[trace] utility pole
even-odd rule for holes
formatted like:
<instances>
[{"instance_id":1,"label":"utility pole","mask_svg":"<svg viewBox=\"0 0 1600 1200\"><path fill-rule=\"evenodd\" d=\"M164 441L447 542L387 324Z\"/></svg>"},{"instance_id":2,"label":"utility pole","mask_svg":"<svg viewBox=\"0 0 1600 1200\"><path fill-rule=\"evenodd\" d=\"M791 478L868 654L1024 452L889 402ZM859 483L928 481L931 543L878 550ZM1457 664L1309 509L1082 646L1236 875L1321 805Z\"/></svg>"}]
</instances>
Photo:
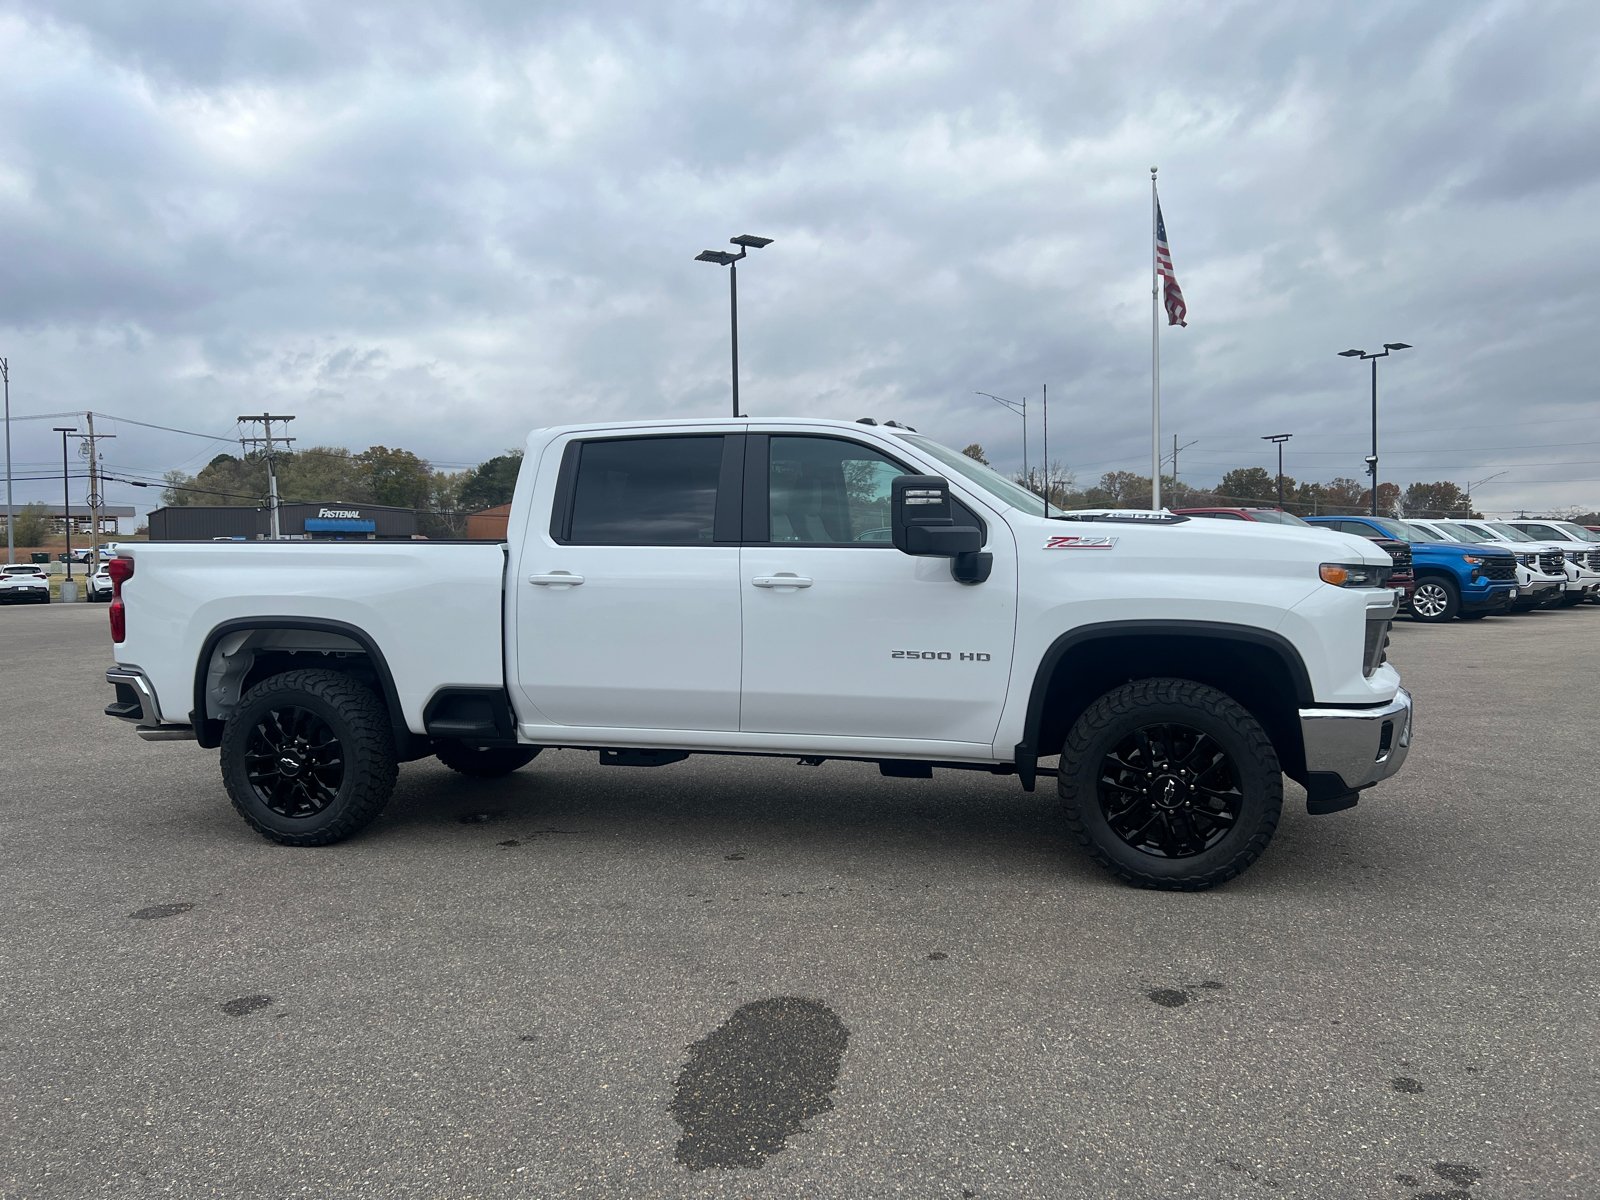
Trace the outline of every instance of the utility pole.
<instances>
[{"instance_id":1,"label":"utility pole","mask_svg":"<svg viewBox=\"0 0 1600 1200\"><path fill-rule=\"evenodd\" d=\"M86 497L91 517L91 576L98 571L100 563L99 544L100 523L103 498L100 493L98 467L97 440L114 439L116 435L97 435L94 428L94 418L92 411L86 413L89 433L75 435L87 442L89 461L89 489Z\"/></svg>"},{"instance_id":2,"label":"utility pole","mask_svg":"<svg viewBox=\"0 0 1600 1200\"><path fill-rule=\"evenodd\" d=\"M1177 497L1178 473L1179 452L1183 449L1189 448L1198 443L1198 439L1180 447L1178 443L1178 436L1173 435L1174 448L1172 454L1174 471L1173 484L1174 501Z\"/></svg>"},{"instance_id":3,"label":"utility pole","mask_svg":"<svg viewBox=\"0 0 1600 1200\"><path fill-rule=\"evenodd\" d=\"M273 436L271 431L274 420L286 424L296 418L291 415L276 415L265 413L258 416L240 415L237 422L260 422L263 426L263 437L240 438L242 446L246 444L264 444L269 480L270 506L270 536L272 540L281 540L278 491L275 469L275 444L282 441L287 447L296 440L285 436Z\"/></svg>"},{"instance_id":4,"label":"utility pole","mask_svg":"<svg viewBox=\"0 0 1600 1200\"><path fill-rule=\"evenodd\" d=\"M66 577L64 586L72 584L71 527L70 504L70 489L67 450L67 436L77 432L77 427L53 427L53 431L62 432L63 460L64 517L64 524L66 539ZM64 591L63 600L68 598Z\"/></svg>"},{"instance_id":5,"label":"utility pole","mask_svg":"<svg viewBox=\"0 0 1600 1200\"><path fill-rule=\"evenodd\" d=\"M9 366L7 358L0 358L0 379L3 379L4 393L6 472L7 559L7 564L15 563L14 524L14 512L12 488L11 434L9 404Z\"/></svg>"},{"instance_id":6,"label":"utility pole","mask_svg":"<svg viewBox=\"0 0 1600 1200\"><path fill-rule=\"evenodd\" d=\"M1044 383L1042 387L1043 393L1043 446L1044 468L1044 496L1046 504L1044 515L1048 517L1048 510L1051 492L1051 470L1048 452L1048 385Z\"/></svg>"}]
</instances>

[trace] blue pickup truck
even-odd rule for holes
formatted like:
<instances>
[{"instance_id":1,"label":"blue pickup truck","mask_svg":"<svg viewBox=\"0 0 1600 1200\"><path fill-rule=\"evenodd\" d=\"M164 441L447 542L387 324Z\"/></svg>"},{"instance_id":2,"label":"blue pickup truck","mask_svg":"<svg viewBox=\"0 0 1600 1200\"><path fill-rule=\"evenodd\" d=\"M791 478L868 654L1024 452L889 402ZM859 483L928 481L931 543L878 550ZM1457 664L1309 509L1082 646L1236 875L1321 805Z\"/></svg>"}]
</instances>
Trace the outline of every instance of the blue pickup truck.
<instances>
[{"instance_id":1,"label":"blue pickup truck","mask_svg":"<svg viewBox=\"0 0 1600 1200\"><path fill-rule=\"evenodd\" d=\"M1516 558L1512 553L1485 545L1467 545L1438 542L1404 521L1387 517L1342 516L1306 518L1309 523L1373 539L1392 538L1410 542L1416 583L1410 605L1412 618L1423 622L1445 622L1453 618L1476 619L1491 614L1508 612L1516 593Z\"/></svg>"}]
</instances>

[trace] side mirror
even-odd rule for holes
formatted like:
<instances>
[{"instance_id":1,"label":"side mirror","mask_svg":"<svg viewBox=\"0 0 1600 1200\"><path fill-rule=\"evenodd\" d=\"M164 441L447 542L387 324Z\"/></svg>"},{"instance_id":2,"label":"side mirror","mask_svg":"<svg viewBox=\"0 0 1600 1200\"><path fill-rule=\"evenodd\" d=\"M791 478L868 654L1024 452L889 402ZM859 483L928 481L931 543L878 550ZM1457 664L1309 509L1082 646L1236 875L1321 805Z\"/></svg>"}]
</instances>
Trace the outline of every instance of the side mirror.
<instances>
[{"instance_id":1,"label":"side mirror","mask_svg":"<svg viewBox=\"0 0 1600 1200\"><path fill-rule=\"evenodd\" d=\"M962 583L980 583L988 578L992 565L992 554L980 553L983 534L976 526L955 525L948 481L939 476L898 476L891 483L891 528L893 544L904 554L922 557L943 557L952 559L952 576Z\"/></svg>"}]
</instances>

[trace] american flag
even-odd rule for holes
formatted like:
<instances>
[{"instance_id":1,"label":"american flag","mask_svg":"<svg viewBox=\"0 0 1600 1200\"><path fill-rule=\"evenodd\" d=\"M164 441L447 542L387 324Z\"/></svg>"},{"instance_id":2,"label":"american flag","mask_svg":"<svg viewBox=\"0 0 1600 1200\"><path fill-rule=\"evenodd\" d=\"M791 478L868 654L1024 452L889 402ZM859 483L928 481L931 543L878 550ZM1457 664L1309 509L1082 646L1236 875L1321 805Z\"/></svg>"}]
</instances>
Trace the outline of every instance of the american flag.
<instances>
[{"instance_id":1,"label":"american flag","mask_svg":"<svg viewBox=\"0 0 1600 1200\"><path fill-rule=\"evenodd\" d=\"M1156 206L1157 242L1157 274L1164 279L1164 301L1170 325L1186 326L1186 307L1181 290L1176 280L1159 199Z\"/></svg>"}]
</instances>

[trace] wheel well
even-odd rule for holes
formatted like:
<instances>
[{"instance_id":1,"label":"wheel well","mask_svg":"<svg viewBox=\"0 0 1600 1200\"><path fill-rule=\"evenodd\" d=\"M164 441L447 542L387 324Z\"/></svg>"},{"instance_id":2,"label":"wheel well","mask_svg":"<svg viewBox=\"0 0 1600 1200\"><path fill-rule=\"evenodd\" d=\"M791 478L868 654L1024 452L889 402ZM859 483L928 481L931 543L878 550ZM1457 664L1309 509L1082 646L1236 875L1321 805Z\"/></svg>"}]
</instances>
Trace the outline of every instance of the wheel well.
<instances>
[{"instance_id":1,"label":"wheel well","mask_svg":"<svg viewBox=\"0 0 1600 1200\"><path fill-rule=\"evenodd\" d=\"M1019 772L1025 770L1021 758L1057 755L1073 723L1098 697L1132 680L1155 677L1185 678L1218 689L1233 698L1255 716L1272 741L1284 771L1297 781L1305 781L1305 755L1297 710L1313 701L1308 677L1298 655L1286 640L1261 630L1224 633L1133 629L1064 639L1042 663L1033 690L1024 743L1018 747Z\"/></svg>"},{"instance_id":2,"label":"wheel well","mask_svg":"<svg viewBox=\"0 0 1600 1200\"><path fill-rule=\"evenodd\" d=\"M197 662L193 722L200 745L210 748L220 744L225 722L244 693L263 680L293 669L312 667L348 675L370 688L387 707L395 734L396 750L402 760L414 756L413 738L406 725L390 671L384 657L363 631L341 622L299 618L228 621L210 633Z\"/></svg>"}]
</instances>

